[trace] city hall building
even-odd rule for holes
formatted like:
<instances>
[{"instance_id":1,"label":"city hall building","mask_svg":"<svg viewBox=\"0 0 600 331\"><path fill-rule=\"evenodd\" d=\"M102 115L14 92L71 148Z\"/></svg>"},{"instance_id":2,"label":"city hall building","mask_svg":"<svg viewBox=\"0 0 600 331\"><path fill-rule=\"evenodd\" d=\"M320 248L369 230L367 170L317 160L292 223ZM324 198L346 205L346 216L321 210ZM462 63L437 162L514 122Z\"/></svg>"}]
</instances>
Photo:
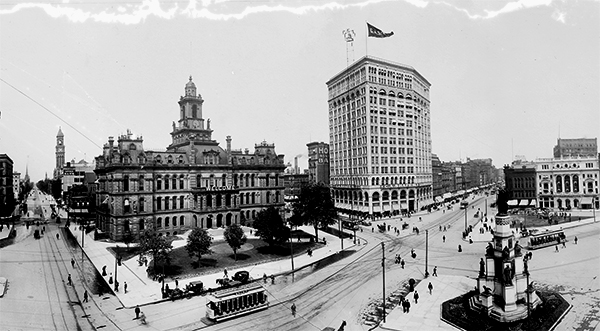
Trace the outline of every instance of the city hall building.
<instances>
[{"instance_id":1,"label":"city hall building","mask_svg":"<svg viewBox=\"0 0 600 331\"><path fill-rule=\"evenodd\" d=\"M431 149L430 83L413 67L369 56L364 56L327 81L330 143L330 182L336 206L340 211L365 216L380 216L418 210L433 202Z\"/></svg>"},{"instance_id":2,"label":"city hall building","mask_svg":"<svg viewBox=\"0 0 600 331\"><path fill-rule=\"evenodd\" d=\"M98 188L96 196L97 228L114 240L121 240L123 236L131 234L135 237L146 228L154 227L161 233L168 235L181 233L190 228L211 228L222 227L254 219L258 211L271 206L284 207L283 192L284 155L276 154L274 145L264 141L255 145L252 154L247 147L244 151L231 149L231 137L227 135L227 146L224 150L212 137L211 122L203 117L203 100L191 78L185 87L185 95L178 100L180 119L172 124L172 142L165 151L144 150L142 136L137 137L128 132L115 140L110 136L101 156L96 157L96 173L98 177Z\"/></svg>"}]
</instances>

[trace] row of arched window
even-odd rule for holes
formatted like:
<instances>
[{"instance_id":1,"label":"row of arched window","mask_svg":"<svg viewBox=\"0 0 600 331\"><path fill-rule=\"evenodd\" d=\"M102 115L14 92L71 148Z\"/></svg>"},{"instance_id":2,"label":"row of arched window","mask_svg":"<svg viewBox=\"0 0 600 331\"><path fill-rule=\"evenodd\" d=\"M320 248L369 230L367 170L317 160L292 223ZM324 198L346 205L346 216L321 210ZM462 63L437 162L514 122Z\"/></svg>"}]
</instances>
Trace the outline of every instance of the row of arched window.
<instances>
[{"instance_id":1,"label":"row of arched window","mask_svg":"<svg viewBox=\"0 0 600 331\"><path fill-rule=\"evenodd\" d=\"M556 175L555 180L557 193L563 193L561 192L569 193L571 192L578 193L580 189L579 186L579 175Z\"/></svg>"},{"instance_id":2,"label":"row of arched window","mask_svg":"<svg viewBox=\"0 0 600 331\"><path fill-rule=\"evenodd\" d=\"M164 220L161 216L156 219L156 227L158 228L181 227L185 226L185 216L181 215L181 216L164 217Z\"/></svg>"}]
</instances>

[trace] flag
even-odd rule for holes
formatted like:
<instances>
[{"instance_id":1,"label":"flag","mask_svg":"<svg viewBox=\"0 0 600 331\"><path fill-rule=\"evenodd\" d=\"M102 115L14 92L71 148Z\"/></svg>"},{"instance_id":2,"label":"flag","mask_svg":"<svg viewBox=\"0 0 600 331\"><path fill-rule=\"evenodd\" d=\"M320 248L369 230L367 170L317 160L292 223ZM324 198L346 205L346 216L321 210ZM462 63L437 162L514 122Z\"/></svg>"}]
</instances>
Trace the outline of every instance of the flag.
<instances>
[{"instance_id":1,"label":"flag","mask_svg":"<svg viewBox=\"0 0 600 331\"><path fill-rule=\"evenodd\" d=\"M383 31L376 27L368 23L367 22L368 31L368 35L369 37L382 38L386 38L391 36L394 34L392 30L388 33L383 32Z\"/></svg>"}]
</instances>

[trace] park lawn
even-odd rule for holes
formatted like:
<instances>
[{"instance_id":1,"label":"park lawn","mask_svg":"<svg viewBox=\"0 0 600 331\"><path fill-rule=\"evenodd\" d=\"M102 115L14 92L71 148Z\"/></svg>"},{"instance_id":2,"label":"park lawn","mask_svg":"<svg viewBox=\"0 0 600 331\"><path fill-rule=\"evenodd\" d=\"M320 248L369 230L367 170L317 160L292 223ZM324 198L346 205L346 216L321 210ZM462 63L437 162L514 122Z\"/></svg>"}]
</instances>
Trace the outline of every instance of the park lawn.
<instances>
[{"instance_id":1,"label":"park lawn","mask_svg":"<svg viewBox=\"0 0 600 331\"><path fill-rule=\"evenodd\" d=\"M179 277L184 278L202 275L216 272L225 269L235 269L281 259L285 259L290 257L291 253L290 243L288 242L280 246L270 246L260 239L248 239L246 243L238 250L237 257L237 262L231 247L224 241L214 242L210 249L214 252L211 254L203 255L199 261L196 257L192 258L189 256L187 250L183 247L172 250L170 254L171 264L165 266L163 271L161 262L157 265L157 271L159 273L164 273L167 277ZM304 254L308 248L314 248L321 244L305 241L298 242L292 240L294 255ZM148 265L151 271L153 267L153 261ZM295 240L299 236L294 236Z\"/></svg>"},{"instance_id":2,"label":"park lawn","mask_svg":"<svg viewBox=\"0 0 600 331\"><path fill-rule=\"evenodd\" d=\"M587 219L592 217L588 217L572 216L569 220L569 216L565 218L556 216L552 217L552 221L550 224L548 219L537 217L539 216L527 215L526 217L523 215L510 215L511 221L515 221L517 225L524 224L528 228L532 228L552 225L568 223L577 222Z\"/></svg>"}]
</instances>

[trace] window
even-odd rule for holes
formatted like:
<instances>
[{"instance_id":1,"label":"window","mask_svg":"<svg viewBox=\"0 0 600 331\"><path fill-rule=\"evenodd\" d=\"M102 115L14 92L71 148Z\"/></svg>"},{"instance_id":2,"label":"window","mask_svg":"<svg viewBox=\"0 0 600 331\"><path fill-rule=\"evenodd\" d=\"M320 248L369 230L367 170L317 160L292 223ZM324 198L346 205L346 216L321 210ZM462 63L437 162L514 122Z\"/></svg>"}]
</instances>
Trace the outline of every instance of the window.
<instances>
[{"instance_id":1,"label":"window","mask_svg":"<svg viewBox=\"0 0 600 331\"><path fill-rule=\"evenodd\" d=\"M184 226L185 222L185 218L184 216L180 216L180 226Z\"/></svg>"},{"instance_id":2,"label":"window","mask_svg":"<svg viewBox=\"0 0 600 331\"><path fill-rule=\"evenodd\" d=\"M124 201L123 210L124 213L130 213L131 211L131 207L130 202L128 198L127 197Z\"/></svg>"},{"instance_id":3,"label":"window","mask_svg":"<svg viewBox=\"0 0 600 331\"><path fill-rule=\"evenodd\" d=\"M163 218L159 217L156 222L157 228L161 228L162 226L162 219Z\"/></svg>"},{"instance_id":4,"label":"window","mask_svg":"<svg viewBox=\"0 0 600 331\"><path fill-rule=\"evenodd\" d=\"M144 179L143 175L139 177L138 186L138 191L144 191Z\"/></svg>"},{"instance_id":5,"label":"window","mask_svg":"<svg viewBox=\"0 0 600 331\"><path fill-rule=\"evenodd\" d=\"M184 198L185 197L181 196L179 198L179 207L180 209L184 209Z\"/></svg>"},{"instance_id":6,"label":"window","mask_svg":"<svg viewBox=\"0 0 600 331\"><path fill-rule=\"evenodd\" d=\"M139 200L139 212L144 212L145 210L144 206L145 202L145 201L144 197L140 197Z\"/></svg>"},{"instance_id":7,"label":"window","mask_svg":"<svg viewBox=\"0 0 600 331\"><path fill-rule=\"evenodd\" d=\"M174 196L172 198L172 209L177 209L177 198L178 197Z\"/></svg>"},{"instance_id":8,"label":"window","mask_svg":"<svg viewBox=\"0 0 600 331\"><path fill-rule=\"evenodd\" d=\"M179 187L180 189L184 189L184 180L182 175L179 179Z\"/></svg>"},{"instance_id":9,"label":"window","mask_svg":"<svg viewBox=\"0 0 600 331\"><path fill-rule=\"evenodd\" d=\"M162 188L162 182L161 178L157 178L156 183L156 188L157 190L161 190Z\"/></svg>"},{"instance_id":10,"label":"window","mask_svg":"<svg viewBox=\"0 0 600 331\"><path fill-rule=\"evenodd\" d=\"M173 178L172 179L172 189L177 189L177 178L175 177Z\"/></svg>"},{"instance_id":11,"label":"window","mask_svg":"<svg viewBox=\"0 0 600 331\"><path fill-rule=\"evenodd\" d=\"M129 176L125 175L123 179L123 190L124 192L128 192L129 190Z\"/></svg>"},{"instance_id":12,"label":"window","mask_svg":"<svg viewBox=\"0 0 600 331\"><path fill-rule=\"evenodd\" d=\"M162 203L162 199L161 197L157 197L156 200L156 210L161 210L162 206L161 207Z\"/></svg>"},{"instance_id":13,"label":"window","mask_svg":"<svg viewBox=\"0 0 600 331\"><path fill-rule=\"evenodd\" d=\"M165 177L164 185L164 189L167 190L169 189L169 181L168 177Z\"/></svg>"}]
</instances>

